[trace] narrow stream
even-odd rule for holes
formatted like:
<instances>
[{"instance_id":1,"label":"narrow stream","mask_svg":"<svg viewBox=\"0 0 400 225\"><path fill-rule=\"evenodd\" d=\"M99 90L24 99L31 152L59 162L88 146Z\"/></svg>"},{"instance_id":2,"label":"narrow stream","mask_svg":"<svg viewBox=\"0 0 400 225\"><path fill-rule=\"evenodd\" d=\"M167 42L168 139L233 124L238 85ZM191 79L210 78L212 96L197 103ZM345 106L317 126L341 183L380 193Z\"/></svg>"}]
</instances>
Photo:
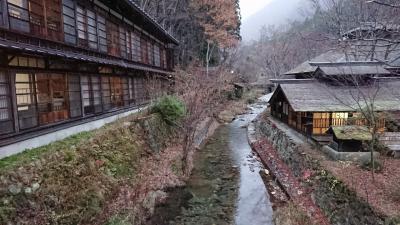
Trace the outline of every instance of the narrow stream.
<instances>
[{"instance_id":1,"label":"narrow stream","mask_svg":"<svg viewBox=\"0 0 400 225\"><path fill-rule=\"evenodd\" d=\"M267 190L263 181L259 173L264 168L256 159L248 142L247 135L247 130L243 128L253 120L260 113L266 108L264 106L255 104L251 106L251 113L240 116L234 122L229 125L230 134L229 135L229 146L235 163L240 169L239 189L235 221L235 225L245 225L249 224L256 225L269 225L273 224L272 219L272 208Z\"/></svg>"},{"instance_id":2,"label":"narrow stream","mask_svg":"<svg viewBox=\"0 0 400 225\"><path fill-rule=\"evenodd\" d=\"M269 196L263 181L259 173L263 169L262 165L258 162L252 152L247 139L247 124L263 111L265 106L261 103L252 105L249 113L237 117L237 119L230 124L221 126L210 139L206 145L194 155L194 169L186 187L182 189L178 189L168 190L170 196L165 204L156 207L154 216L147 224L156 225L168 225L172 224L177 225L226 225L230 224L243 225L272 225L272 210Z\"/></svg>"}]
</instances>

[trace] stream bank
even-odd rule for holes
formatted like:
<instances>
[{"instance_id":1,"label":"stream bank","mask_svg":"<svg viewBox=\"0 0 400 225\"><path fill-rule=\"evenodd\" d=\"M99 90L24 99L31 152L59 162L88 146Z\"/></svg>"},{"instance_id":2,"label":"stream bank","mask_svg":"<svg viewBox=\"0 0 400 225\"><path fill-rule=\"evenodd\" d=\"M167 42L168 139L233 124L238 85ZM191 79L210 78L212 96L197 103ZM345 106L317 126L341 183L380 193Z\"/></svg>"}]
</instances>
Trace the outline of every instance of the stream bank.
<instances>
[{"instance_id":1,"label":"stream bank","mask_svg":"<svg viewBox=\"0 0 400 225\"><path fill-rule=\"evenodd\" d=\"M272 209L268 194L260 174L264 169L252 152L247 140L247 133L246 128L250 121L265 109L264 103L259 103L251 106L247 113L239 116L230 124L222 125L209 140L205 146L195 153L194 158L194 168L186 187L166 190L169 196L165 202L157 206L153 217L146 223L150 225L185 224L216 224L220 225L229 224L246 225L244 224L263 225L268 225L272 224Z\"/></svg>"}]
</instances>

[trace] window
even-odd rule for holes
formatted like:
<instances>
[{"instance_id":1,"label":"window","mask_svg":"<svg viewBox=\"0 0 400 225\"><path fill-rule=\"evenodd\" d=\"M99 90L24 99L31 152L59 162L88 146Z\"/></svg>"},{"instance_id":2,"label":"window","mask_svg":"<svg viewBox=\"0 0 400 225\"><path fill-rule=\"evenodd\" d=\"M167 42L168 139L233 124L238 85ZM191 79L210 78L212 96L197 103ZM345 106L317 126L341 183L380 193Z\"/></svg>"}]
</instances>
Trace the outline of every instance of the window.
<instances>
[{"instance_id":1,"label":"window","mask_svg":"<svg viewBox=\"0 0 400 225\"><path fill-rule=\"evenodd\" d=\"M142 54L141 49L141 41L139 35L135 32L133 32L131 37L132 39L132 57L133 61L137 62L141 62L142 61L141 58L142 57L141 54Z\"/></svg>"},{"instance_id":2,"label":"window","mask_svg":"<svg viewBox=\"0 0 400 225\"><path fill-rule=\"evenodd\" d=\"M131 36L132 32L126 31L126 46L127 56L126 58L130 60L132 59L132 40Z\"/></svg>"},{"instance_id":3,"label":"window","mask_svg":"<svg viewBox=\"0 0 400 225\"><path fill-rule=\"evenodd\" d=\"M44 36L46 32L45 33L44 13L44 7L42 1L43 0L29 0L29 5L30 25L30 32L34 35Z\"/></svg>"},{"instance_id":4,"label":"window","mask_svg":"<svg viewBox=\"0 0 400 225\"><path fill-rule=\"evenodd\" d=\"M94 12L89 10L86 11L87 18L87 22L88 28L87 26L88 35L89 47L93 49L97 49L98 47L97 33L96 22L96 16Z\"/></svg>"},{"instance_id":5,"label":"window","mask_svg":"<svg viewBox=\"0 0 400 225\"><path fill-rule=\"evenodd\" d=\"M123 105L123 88L122 84L121 79L120 77L111 77L110 80L111 104L114 109L115 108L122 107Z\"/></svg>"},{"instance_id":6,"label":"window","mask_svg":"<svg viewBox=\"0 0 400 225\"><path fill-rule=\"evenodd\" d=\"M9 17L10 29L29 33L30 32L29 19L28 4L28 0L8 0L8 11Z\"/></svg>"},{"instance_id":7,"label":"window","mask_svg":"<svg viewBox=\"0 0 400 225\"><path fill-rule=\"evenodd\" d=\"M163 50L163 55L162 56L164 64L163 62L163 64L165 69L167 69L168 62L167 61L167 56L166 49Z\"/></svg>"},{"instance_id":8,"label":"window","mask_svg":"<svg viewBox=\"0 0 400 225\"><path fill-rule=\"evenodd\" d=\"M129 104L131 105L135 104L135 96L134 83L134 79L131 77L129 77L128 80L129 97Z\"/></svg>"},{"instance_id":9,"label":"window","mask_svg":"<svg viewBox=\"0 0 400 225\"><path fill-rule=\"evenodd\" d=\"M19 56L9 55L8 58L9 62L9 66L27 67L38 68L45 68L45 64L44 59L40 58L28 57L23 56Z\"/></svg>"},{"instance_id":10,"label":"window","mask_svg":"<svg viewBox=\"0 0 400 225\"><path fill-rule=\"evenodd\" d=\"M7 0L0 0L0 26L4 26L5 25L4 18L4 11L5 7L4 5L6 1Z\"/></svg>"},{"instance_id":11,"label":"window","mask_svg":"<svg viewBox=\"0 0 400 225\"><path fill-rule=\"evenodd\" d=\"M87 116L87 114L93 114L102 112L101 99L100 80L99 76L82 76L81 79L81 87L83 98L83 102L84 112Z\"/></svg>"},{"instance_id":12,"label":"window","mask_svg":"<svg viewBox=\"0 0 400 225\"><path fill-rule=\"evenodd\" d=\"M147 43L147 52L148 60L148 64L153 65L154 65L154 54L153 45L150 41L148 42Z\"/></svg>"},{"instance_id":13,"label":"window","mask_svg":"<svg viewBox=\"0 0 400 225\"><path fill-rule=\"evenodd\" d=\"M161 47L160 52L160 67L165 68L165 64L164 51L165 51L163 47Z\"/></svg>"},{"instance_id":14,"label":"window","mask_svg":"<svg viewBox=\"0 0 400 225\"><path fill-rule=\"evenodd\" d=\"M4 72L0 72L0 135L10 133L14 131L14 127L12 115L12 110L9 83L9 79Z\"/></svg>"},{"instance_id":15,"label":"window","mask_svg":"<svg viewBox=\"0 0 400 225\"><path fill-rule=\"evenodd\" d=\"M119 33L118 26L114 23L107 20L106 22L107 36L107 41L108 53L113 56L120 56L119 36Z\"/></svg>"},{"instance_id":16,"label":"window","mask_svg":"<svg viewBox=\"0 0 400 225\"><path fill-rule=\"evenodd\" d=\"M69 119L69 111L67 107L68 101L68 92L67 85L66 76L62 74L35 74L36 84L36 88L37 104L39 115L39 124L44 125L61 121Z\"/></svg>"},{"instance_id":17,"label":"window","mask_svg":"<svg viewBox=\"0 0 400 225\"><path fill-rule=\"evenodd\" d=\"M158 45L156 43L154 46L154 65L158 67L162 66L161 65L160 54L160 49Z\"/></svg>"},{"instance_id":18,"label":"window","mask_svg":"<svg viewBox=\"0 0 400 225\"><path fill-rule=\"evenodd\" d=\"M129 85L129 81L128 77L124 77L120 80L122 81L123 95L124 106L128 106L130 103L130 94Z\"/></svg>"},{"instance_id":19,"label":"window","mask_svg":"<svg viewBox=\"0 0 400 225\"><path fill-rule=\"evenodd\" d=\"M330 125L330 113L313 113L313 134L325 134L328 129L329 129Z\"/></svg>"},{"instance_id":20,"label":"window","mask_svg":"<svg viewBox=\"0 0 400 225\"><path fill-rule=\"evenodd\" d=\"M63 0L63 11L64 31L64 42L76 45L77 40L76 39L76 26L74 4L73 0Z\"/></svg>"},{"instance_id":21,"label":"window","mask_svg":"<svg viewBox=\"0 0 400 225\"><path fill-rule=\"evenodd\" d=\"M348 113L332 113L332 125L335 126L340 126L347 125Z\"/></svg>"},{"instance_id":22,"label":"window","mask_svg":"<svg viewBox=\"0 0 400 225\"><path fill-rule=\"evenodd\" d=\"M125 29L121 26L119 28L119 39L120 49L121 57L126 58L127 58L127 40L126 33Z\"/></svg>"},{"instance_id":23,"label":"window","mask_svg":"<svg viewBox=\"0 0 400 225\"><path fill-rule=\"evenodd\" d=\"M148 62L147 49L147 43L144 37L142 35L141 40L140 46L141 48L141 60L142 58L141 62L145 64L148 64L149 60Z\"/></svg>"},{"instance_id":24,"label":"window","mask_svg":"<svg viewBox=\"0 0 400 225\"><path fill-rule=\"evenodd\" d=\"M38 125L36 101L34 87L34 77L30 74L20 73L16 73L15 84L16 88L17 108L18 113L19 125L20 129L26 129L34 127Z\"/></svg>"},{"instance_id":25,"label":"window","mask_svg":"<svg viewBox=\"0 0 400 225\"><path fill-rule=\"evenodd\" d=\"M107 111L111 109L112 108L111 103L111 98L110 81L110 77L108 76L102 76L101 80L102 84L102 93L103 107L104 111Z\"/></svg>"},{"instance_id":26,"label":"window","mask_svg":"<svg viewBox=\"0 0 400 225\"><path fill-rule=\"evenodd\" d=\"M144 104L146 101L145 84L144 79L141 77L135 77L134 80L134 87L136 103L139 104L137 105Z\"/></svg>"},{"instance_id":27,"label":"window","mask_svg":"<svg viewBox=\"0 0 400 225\"><path fill-rule=\"evenodd\" d=\"M107 40L106 25L106 21L104 17L100 15L97 15L97 24L98 34L99 50L106 53L107 51Z\"/></svg>"},{"instance_id":28,"label":"window","mask_svg":"<svg viewBox=\"0 0 400 225\"><path fill-rule=\"evenodd\" d=\"M87 38L87 21L85 11L82 7L78 6L77 5L76 12L77 27L78 37L78 45L82 47L86 47L88 45Z\"/></svg>"},{"instance_id":29,"label":"window","mask_svg":"<svg viewBox=\"0 0 400 225\"><path fill-rule=\"evenodd\" d=\"M46 5L46 9L47 29L47 36L52 40L61 41L62 39L62 30L61 26L62 22L61 13L61 0L45 0Z\"/></svg>"},{"instance_id":30,"label":"window","mask_svg":"<svg viewBox=\"0 0 400 225\"><path fill-rule=\"evenodd\" d=\"M68 75L69 98L69 107L70 117L73 118L80 117L82 114L81 93L80 84L80 79L79 75Z\"/></svg>"}]
</instances>

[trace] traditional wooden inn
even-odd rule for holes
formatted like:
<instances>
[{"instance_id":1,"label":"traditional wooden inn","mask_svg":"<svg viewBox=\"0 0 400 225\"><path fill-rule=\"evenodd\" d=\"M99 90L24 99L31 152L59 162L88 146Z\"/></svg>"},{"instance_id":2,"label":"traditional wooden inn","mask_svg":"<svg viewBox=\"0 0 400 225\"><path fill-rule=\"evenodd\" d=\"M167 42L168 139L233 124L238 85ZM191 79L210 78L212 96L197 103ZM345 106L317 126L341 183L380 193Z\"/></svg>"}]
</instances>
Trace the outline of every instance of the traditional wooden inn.
<instances>
[{"instance_id":1,"label":"traditional wooden inn","mask_svg":"<svg viewBox=\"0 0 400 225\"><path fill-rule=\"evenodd\" d=\"M339 54L329 52L321 55L312 60L304 63L286 74L283 79L276 79L271 81L278 85L269 102L272 115L295 129L316 140L322 142L330 142L327 138L327 131L332 127L365 126L365 119L360 111L368 104L374 103L373 109L378 113L383 112L396 112L400 111L400 77L395 73L387 69L386 64L375 61L340 61L333 62ZM385 118L381 116L377 122L380 131L385 131ZM357 83L343 81L351 81L355 76Z\"/></svg>"},{"instance_id":2,"label":"traditional wooden inn","mask_svg":"<svg viewBox=\"0 0 400 225\"><path fill-rule=\"evenodd\" d=\"M174 67L173 46L179 44L177 40L169 34L153 19L130 0L0 0L0 158L32 147L36 147L81 131L96 128L105 123L132 112L148 101L150 96L166 90L169 85L168 79ZM151 80L154 88L150 90L146 88L147 80Z\"/></svg>"}]
</instances>

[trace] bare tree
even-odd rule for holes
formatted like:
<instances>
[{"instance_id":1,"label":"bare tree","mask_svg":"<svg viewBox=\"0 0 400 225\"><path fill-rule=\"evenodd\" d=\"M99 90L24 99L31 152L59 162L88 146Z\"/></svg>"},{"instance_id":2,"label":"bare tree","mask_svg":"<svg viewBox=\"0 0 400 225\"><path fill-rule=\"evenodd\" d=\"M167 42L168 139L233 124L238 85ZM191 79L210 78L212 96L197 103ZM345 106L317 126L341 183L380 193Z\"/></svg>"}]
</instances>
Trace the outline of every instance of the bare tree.
<instances>
[{"instance_id":1,"label":"bare tree","mask_svg":"<svg viewBox=\"0 0 400 225\"><path fill-rule=\"evenodd\" d=\"M206 117L213 117L223 103L226 98L223 94L231 82L232 76L230 73L221 67L218 71L214 71L211 75L207 76L205 71L200 67L191 66L187 69L177 71L175 78L175 92L185 102L187 114L182 124L183 144L183 154L182 158L183 164L182 168L184 173L188 176L191 169L190 155L193 153L193 149L196 142L196 137L199 131L199 125Z\"/></svg>"}]
</instances>

